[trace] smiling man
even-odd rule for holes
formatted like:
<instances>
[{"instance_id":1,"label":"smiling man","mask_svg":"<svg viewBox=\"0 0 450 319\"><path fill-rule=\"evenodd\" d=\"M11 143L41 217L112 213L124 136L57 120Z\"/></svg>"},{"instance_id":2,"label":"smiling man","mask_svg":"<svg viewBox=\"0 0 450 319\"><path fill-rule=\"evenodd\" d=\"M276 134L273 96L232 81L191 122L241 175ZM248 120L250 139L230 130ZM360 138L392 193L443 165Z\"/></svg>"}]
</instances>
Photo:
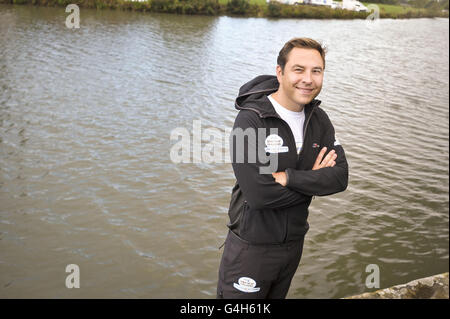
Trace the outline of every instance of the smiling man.
<instances>
[{"instance_id":1,"label":"smiling man","mask_svg":"<svg viewBox=\"0 0 450 319\"><path fill-rule=\"evenodd\" d=\"M243 148L237 148L234 138L238 136L232 133L230 143L233 170L236 177L236 183L232 191L229 212L229 230L219 270L217 298L285 298L301 258L305 234L309 228L307 220L312 197L329 195L346 190L348 181L348 167L343 148L335 137L334 128L325 112L319 106L321 102L314 98L321 92L325 67L325 50L317 41L307 38L296 38L287 42L281 50L277 59L276 76L262 75L241 86L235 105L239 111L232 131L248 132L253 131L255 139L242 137ZM277 170L268 174L262 174L260 168L265 166L265 161L259 158L254 162L248 154L255 154L264 142L267 156L276 156ZM236 154L236 150L244 150L244 154ZM244 159L236 162L235 156Z\"/></svg>"}]
</instances>

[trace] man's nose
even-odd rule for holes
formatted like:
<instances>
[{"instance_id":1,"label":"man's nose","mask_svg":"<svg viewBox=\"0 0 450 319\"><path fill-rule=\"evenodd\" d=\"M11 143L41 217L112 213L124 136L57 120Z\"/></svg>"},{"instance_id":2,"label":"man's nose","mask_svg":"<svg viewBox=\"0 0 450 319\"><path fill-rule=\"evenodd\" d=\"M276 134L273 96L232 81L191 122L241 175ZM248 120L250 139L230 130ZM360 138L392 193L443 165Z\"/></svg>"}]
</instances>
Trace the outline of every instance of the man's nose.
<instances>
[{"instance_id":1,"label":"man's nose","mask_svg":"<svg viewBox=\"0 0 450 319\"><path fill-rule=\"evenodd\" d=\"M305 72L303 75L302 81L305 83L311 83L312 81L312 76L310 72Z\"/></svg>"}]
</instances>

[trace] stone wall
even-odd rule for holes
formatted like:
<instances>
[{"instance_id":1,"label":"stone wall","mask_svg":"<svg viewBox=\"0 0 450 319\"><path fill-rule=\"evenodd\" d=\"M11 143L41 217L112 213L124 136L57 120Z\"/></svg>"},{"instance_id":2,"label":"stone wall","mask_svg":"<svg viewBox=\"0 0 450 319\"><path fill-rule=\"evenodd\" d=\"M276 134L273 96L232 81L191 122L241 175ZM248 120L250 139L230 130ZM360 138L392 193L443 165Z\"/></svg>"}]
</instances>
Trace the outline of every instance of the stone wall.
<instances>
[{"instance_id":1,"label":"stone wall","mask_svg":"<svg viewBox=\"0 0 450 319\"><path fill-rule=\"evenodd\" d=\"M349 297L343 299L449 299L449 272L415 280L408 283L395 286L388 288Z\"/></svg>"}]
</instances>

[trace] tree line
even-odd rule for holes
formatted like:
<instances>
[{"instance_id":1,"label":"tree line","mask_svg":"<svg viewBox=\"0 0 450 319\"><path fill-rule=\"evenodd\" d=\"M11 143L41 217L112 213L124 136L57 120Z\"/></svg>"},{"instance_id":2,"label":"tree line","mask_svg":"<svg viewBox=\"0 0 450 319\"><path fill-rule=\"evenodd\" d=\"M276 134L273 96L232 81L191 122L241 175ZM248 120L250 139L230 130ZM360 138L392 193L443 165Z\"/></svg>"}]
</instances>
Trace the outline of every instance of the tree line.
<instances>
[{"instance_id":1,"label":"tree line","mask_svg":"<svg viewBox=\"0 0 450 319\"><path fill-rule=\"evenodd\" d=\"M148 0L143 2L122 0L0 0L0 3L21 4L25 4L47 6L65 6L74 3L81 7L102 9L106 8L138 11L198 15L209 15L213 16L222 15L279 18L334 19L365 19L370 13L338 9L323 6L289 5L274 1L264 5L255 3L255 1L243 0L230 0L226 2L217 0ZM424 10L409 11L402 13L392 13L382 12L380 18L403 18L426 17L434 17L439 16L448 17L448 13L442 12L441 8L448 8L448 0L410 0L409 4L415 7L424 8ZM386 3L393 3L401 0L371 0L371 2Z\"/></svg>"}]
</instances>

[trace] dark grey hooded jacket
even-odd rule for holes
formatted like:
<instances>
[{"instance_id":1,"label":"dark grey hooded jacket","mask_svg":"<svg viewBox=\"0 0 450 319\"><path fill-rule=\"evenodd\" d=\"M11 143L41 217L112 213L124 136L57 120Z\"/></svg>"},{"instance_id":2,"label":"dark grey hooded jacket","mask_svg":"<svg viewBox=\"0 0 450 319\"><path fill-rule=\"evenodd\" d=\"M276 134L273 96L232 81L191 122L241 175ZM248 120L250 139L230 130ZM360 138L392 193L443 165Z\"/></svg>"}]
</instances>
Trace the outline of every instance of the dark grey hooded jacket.
<instances>
[{"instance_id":1,"label":"dark grey hooded jacket","mask_svg":"<svg viewBox=\"0 0 450 319\"><path fill-rule=\"evenodd\" d=\"M236 183L232 190L230 205L228 213L230 220L227 227L244 240L254 244L262 243L269 244L282 243L301 239L308 230L308 209L313 196L323 196L345 191L348 183L348 166L343 148L336 139L333 125L326 114L319 106L321 102L315 99L305 107L304 138L302 150L297 154L294 136L289 126L276 112L267 96L277 91L279 84L275 76L263 75L255 78L241 87L234 106L239 110L230 139L230 147L232 166L236 179ZM325 145L328 152L334 149L337 154L336 166L312 171L312 168L319 152ZM285 187L276 182L270 173L262 174L260 170L274 164L277 164L273 172L287 172L288 183ZM280 138L283 144L273 146L281 152L268 148L270 141L267 137L276 130L275 144L280 143ZM239 139L239 132L246 133L243 139ZM251 131L255 132L252 136Z\"/></svg>"}]
</instances>

